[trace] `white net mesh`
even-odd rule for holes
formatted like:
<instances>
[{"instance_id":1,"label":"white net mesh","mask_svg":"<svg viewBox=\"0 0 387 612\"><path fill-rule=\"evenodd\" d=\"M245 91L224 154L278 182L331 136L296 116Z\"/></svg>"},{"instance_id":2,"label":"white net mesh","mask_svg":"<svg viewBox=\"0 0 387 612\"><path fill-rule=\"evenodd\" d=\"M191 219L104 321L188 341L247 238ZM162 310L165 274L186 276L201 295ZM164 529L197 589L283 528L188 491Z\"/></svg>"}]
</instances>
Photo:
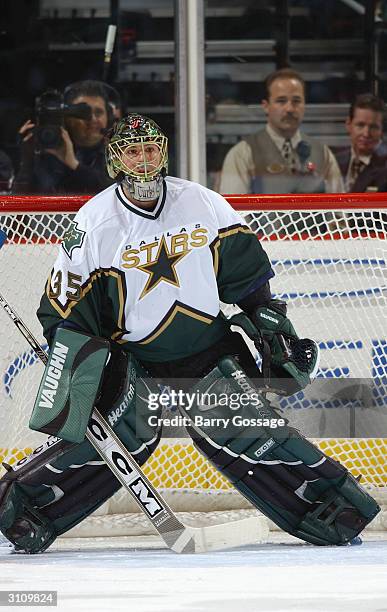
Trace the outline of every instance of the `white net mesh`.
<instances>
[{"instance_id":1,"label":"white net mesh","mask_svg":"<svg viewBox=\"0 0 387 612\"><path fill-rule=\"evenodd\" d=\"M255 211L241 212L245 220L262 240L272 262L276 275L271 284L273 294L288 301L288 314L300 336L310 337L319 342L322 356L319 375L329 380L337 377L375 382L371 391L377 413L383 416L386 406L382 384L387 385L387 312L386 253L387 209L355 212L343 209L342 200L336 210L275 210L260 212ZM8 240L0 252L1 293L44 346L44 340L35 314L45 282L55 257L60 239L74 214L62 211L64 199L50 200L50 212L38 212L47 200L19 198L24 212L10 211L9 199L3 198L0 227L8 233ZM1 373L0 410L0 459L11 464L42 442L45 436L29 430L27 424L42 372L42 366L20 333L1 308L0 315ZM146 474L165 495L175 510L204 512L252 508L194 448L187 439L163 441L145 467ZM375 431L359 434L349 414L348 435L338 438L324 438L323 416L318 421L320 426L313 437L324 451L340 461L381 499L385 493L387 481L386 425L376 420ZM100 509L85 530L100 530L101 517L104 513L122 516L135 511L127 494L120 493ZM307 418L307 413L320 408L303 396L298 398L301 423ZM130 521L120 518L118 531ZM307 196L298 196L305 207ZM370 387L365 383L360 394ZM72 198L75 209L78 200ZM342 419L345 426L347 415Z\"/></svg>"}]
</instances>

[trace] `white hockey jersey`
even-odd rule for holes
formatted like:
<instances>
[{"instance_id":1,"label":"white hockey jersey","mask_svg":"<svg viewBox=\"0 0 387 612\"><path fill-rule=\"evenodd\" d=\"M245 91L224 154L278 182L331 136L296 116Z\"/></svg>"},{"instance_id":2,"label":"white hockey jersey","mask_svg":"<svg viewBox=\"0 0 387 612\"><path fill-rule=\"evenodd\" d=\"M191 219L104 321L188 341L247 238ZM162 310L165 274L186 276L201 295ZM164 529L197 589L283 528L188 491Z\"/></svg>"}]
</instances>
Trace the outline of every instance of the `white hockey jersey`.
<instances>
[{"instance_id":1,"label":"white hockey jersey","mask_svg":"<svg viewBox=\"0 0 387 612\"><path fill-rule=\"evenodd\" d=\"M267 281L273 274L267 257L256 237L222 196L196 183L167 176L163 191L153 212L138 208L128 200L121 186L113 185L88 201L78 212L64 236L60 252L51 274L38 313L47 338L63 319L85 332L109 338L120 343L140 359L151 361L169 361L205 350L225 334L228 326L220 315L220 301L234 303Z\"/></svg>"}]
</instances>

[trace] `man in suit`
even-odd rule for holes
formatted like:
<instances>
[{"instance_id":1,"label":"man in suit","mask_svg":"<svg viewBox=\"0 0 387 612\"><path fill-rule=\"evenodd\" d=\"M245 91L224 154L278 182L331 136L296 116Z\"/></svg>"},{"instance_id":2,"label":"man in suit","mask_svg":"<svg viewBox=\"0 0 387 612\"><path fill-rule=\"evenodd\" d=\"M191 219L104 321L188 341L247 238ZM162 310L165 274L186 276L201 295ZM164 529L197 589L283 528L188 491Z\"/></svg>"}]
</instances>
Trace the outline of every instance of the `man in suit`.
<instances>
[{"instance_id":1,"label":"man in suit","mask_svg":"<svg viewBox=\"0 0 387 612\"><path fill-rule=\"evenodd\" d=\"M295 193L328 192L343 192L344 188L340 171L334 156L328 147L317 140L309 137L299 131L305 109L305 83L301 76L295 71L289 68L283 68L269 75L265 82L266 93L262 103L267 119L267 124L264 129L253 135L247 137L231 148L224 160L220 183L220 193Z\"/></svg>"},{"instance_id":2,"label":"man in suit","mask_svg":"<svg viewBox=\"0 0 387 612\"><path fill-rule=\"evenodd\" d=\"M383 122L385 111L384 101L368 92L357 96L351 105L349 111L349 115L346 121L346 126L352 146L339 150L336 154L347 192L366 192L387 191L387 144L382 141L383 131Z\"/></svg>"}]
</instances>

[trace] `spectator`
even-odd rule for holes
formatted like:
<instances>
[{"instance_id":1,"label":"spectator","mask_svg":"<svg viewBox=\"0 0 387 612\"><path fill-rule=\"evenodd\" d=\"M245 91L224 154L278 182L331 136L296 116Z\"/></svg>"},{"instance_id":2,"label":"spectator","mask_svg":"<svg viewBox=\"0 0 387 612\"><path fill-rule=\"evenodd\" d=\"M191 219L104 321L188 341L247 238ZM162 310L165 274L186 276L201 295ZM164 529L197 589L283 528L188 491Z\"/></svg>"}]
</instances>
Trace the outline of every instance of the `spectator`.
<instances>
[{"instance_id":1,"label":"spectator","mask_svg":"<svg viewBox=\"0 0 387 612\"><path fill-rule=\"evenodd\" d=\"M286 193L339 192L344 190L341 174L334 156L328 147L300 132L299 128L304 115L305 105L305 84L301 76L291 68L284 68L269 75L265 82L266 96L262 103L267 119L267 124L263 130L242 140L229 151L224 161L220 183L220 193Z\"/></svg>"},{"instance_id":2,"label":"spectator","mask_svg":"<svg viewBox=\"0 0 387 612\"><path fill-rule=\"evenodd\" d=\"M385 106L383 100L369 93L365 93L357 96L350 106L349 115L346 121L346 126L350 139L350 146L342 149L335 154L344 180L346 192L387 191L387 145L382 141L383 131L383 123L385 112Z\"/></svg>"},{"instance_id":3,"label":"spectator","mask_svg":"<svg viewBox=\"0 0 387 612\"><path fill-rule=\"evenodd\" d=\"M96 81L81 81L66 87L64 94L64 105L88 105L81 107L71 107L75 112L65 112L65 127L60 127L59 142L52 146L44 147L41 142L37 144L35 124L30 119L20 128L19 133L22 138L22 157L20 169L15 181L13 193L68 194L93 194L113 183L106 174L104 152L104 136L112 120L112 113L103 83ZM83 109L83 114L83 118L79 118L79 108Z\"/></svg>"}]
</instances>

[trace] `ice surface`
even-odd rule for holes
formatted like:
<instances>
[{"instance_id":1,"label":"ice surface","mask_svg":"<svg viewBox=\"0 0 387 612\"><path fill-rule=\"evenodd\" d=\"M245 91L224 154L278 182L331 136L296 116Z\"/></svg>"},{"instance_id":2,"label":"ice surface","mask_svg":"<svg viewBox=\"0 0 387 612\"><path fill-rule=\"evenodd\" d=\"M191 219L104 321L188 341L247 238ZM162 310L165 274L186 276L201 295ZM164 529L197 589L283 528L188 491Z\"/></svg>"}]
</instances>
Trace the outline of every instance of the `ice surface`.
<instances>
[{"instance_id":1,"label":"ice surface","mask_svg":"<svg viewBox=\"0 0 387 612\"><path fill-rule=\"evenodd\" d=\"M97 548L68 541L61 545L62 550L50 549L43 554L31 556L13 553L9 547L0 545L0 590L58 590L58 610L78 611L87 610L110 612L173 612L177 611L208 612L387 612L387 540L366 540L361 546L343 547L315 547L281 534L271 543L223 552L181 556L161 548L150 549L148 544L139 542L136 549L125 549L119 541L97 542ZM34 606L33 610L54 609ZM78 546L79 550L69 550L70 546Z\"/></svg>"}]
</instances>

